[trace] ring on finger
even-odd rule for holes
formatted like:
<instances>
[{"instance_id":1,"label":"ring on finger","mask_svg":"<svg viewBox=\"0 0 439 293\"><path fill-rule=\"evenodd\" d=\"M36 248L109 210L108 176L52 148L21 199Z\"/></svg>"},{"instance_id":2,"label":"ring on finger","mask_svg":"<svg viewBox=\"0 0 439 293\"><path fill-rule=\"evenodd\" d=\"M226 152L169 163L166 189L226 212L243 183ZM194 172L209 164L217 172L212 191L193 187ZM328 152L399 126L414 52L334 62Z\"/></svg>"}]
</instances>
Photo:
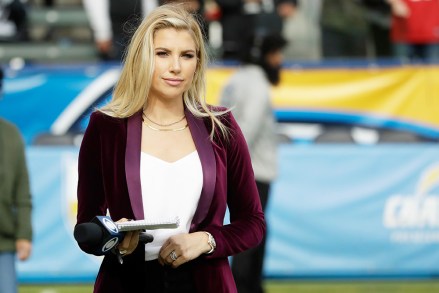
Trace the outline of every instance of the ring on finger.
<instances>
[{"instance_id":1,"label":"ring on finger","mask_svg":"<svg viewBox=\"0 0 439 293\"><path fill-rule=\"evenodd\" d=\"M122 255L126 254L128 251L126 250L119 250L119 253Z\"/></svg>"},{"instance_id":2,"label":"ring on finger","mask_svg":"<svg viewBox=\"0 0 439 293\"><path fill-rule=\"evenodd\" d=\"M169 256L170 256L170 257L173 261L177 260L178 257L177 256L175 251L172 251Z\"/></svg>"}]
</instances>

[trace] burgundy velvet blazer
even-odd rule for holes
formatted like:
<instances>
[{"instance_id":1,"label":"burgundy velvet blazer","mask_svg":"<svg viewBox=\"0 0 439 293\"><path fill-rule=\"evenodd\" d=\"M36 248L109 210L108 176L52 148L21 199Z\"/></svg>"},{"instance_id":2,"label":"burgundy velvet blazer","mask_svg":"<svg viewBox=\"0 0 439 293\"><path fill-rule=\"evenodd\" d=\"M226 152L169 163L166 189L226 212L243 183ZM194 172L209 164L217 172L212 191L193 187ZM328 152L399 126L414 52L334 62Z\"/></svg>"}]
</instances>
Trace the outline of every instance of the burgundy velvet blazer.
<instances>
[{"instance_id":1,"label":"burgundy velvet blazer","mask_svg":"<svg viewBox=\"0 0 439 293\"><path fill-rule=\"evenodd\" d=\"M197 292L237 292L227 257L256 246L262 239L266 229L247 145L239 127L230 112L222 116L223 123L229 128L230 134L227 141L218 132L213 142L209 137L211 126L209 119L197 118L186 109L185 115L201 162L203 173L203 186L199 202L189 231L208 231L215 237L217 249L210 255L203 255L190 262L194 272L193 276ZM130 219L144 219L140 175L141 135L141 112L129 118L121 119L110 117L99 112L93 112L81 145L79 156L78 205L77 224L87 222L97 215L105 215L108 210L113 220L117 220L123 217ZM148 292L148 275L143 271L144 253L144 245L140 244L131 255L124 257L124 264L120 265L112 254L105 256L96 279L95 292ZM230 224L223 224L227 206L230 214ZM92 253L86 246L80 246L85 252Z\"/></svg>"}]
</instances>

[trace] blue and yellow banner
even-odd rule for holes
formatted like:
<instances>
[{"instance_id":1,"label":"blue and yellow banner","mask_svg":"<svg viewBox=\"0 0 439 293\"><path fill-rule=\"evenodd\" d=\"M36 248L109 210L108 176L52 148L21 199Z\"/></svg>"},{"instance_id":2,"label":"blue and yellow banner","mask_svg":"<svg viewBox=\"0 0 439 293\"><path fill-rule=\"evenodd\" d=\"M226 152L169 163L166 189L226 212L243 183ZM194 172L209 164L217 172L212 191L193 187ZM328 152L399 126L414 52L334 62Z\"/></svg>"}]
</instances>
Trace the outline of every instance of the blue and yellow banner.
<instances>
[{"instance_id":1,"label":"blue and yellow banner","mask_svg":"<svg viewBox=\"0 0 439 293\"><path fill-rule=\"evenodd\" d=\"M281 84L273 89L273 100L278 121L287 122L339 123L380 128L390 128L411 131L432 138L439 138L439 66L404 66L382 67L370 65L360 67L328 68L313 68L291 67L285 69L282 74ZM0 116L16 124L20 128L27 144L32 143L37 135L43 132L49 132L61 113L71 104L77 102L91 84L95 89L103 86L96 81L110 71L118 70L119 66L76 66L30 67L17 72L8 73L4 85L4 95L0 102ZM222 88L237 67L209 67L207 75L207 101L212 104L217 104ZM75 114L73 118L80 120L96 105L91 101L90 109ZM43 106L45 111L35 111ZM74 133L85 129L73 129ZM90 97L98 100L100 96Z\"/></svg>"},{"instance_id":2,"label":"blue and yellow banner","mask_svg":"<svg viewBox=\"0 0 439 293\"><path fill-rule=\"evenodd\" d=\"M278 119L282 121L300 121L354 124L373 127L387 127L411 131L435 138L439 138L439 66L412 66L380 67L368 66L370 67L352 68L300 69L287 69L283 72L281 84L273 89L273 101ZM230 75L236 69L230 68L214 68L209 71L208 78L208 101L214 104L218 103L219 93Z\"/></svg>"}]
</instances>

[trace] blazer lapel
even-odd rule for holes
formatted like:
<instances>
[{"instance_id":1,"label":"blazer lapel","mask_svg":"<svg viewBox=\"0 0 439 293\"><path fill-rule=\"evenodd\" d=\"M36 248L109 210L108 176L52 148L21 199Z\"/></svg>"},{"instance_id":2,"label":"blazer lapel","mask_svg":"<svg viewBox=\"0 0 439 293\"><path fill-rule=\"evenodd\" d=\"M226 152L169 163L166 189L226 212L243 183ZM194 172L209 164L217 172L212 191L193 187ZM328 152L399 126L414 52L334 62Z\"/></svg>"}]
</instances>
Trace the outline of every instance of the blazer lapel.
<instances>
[{"instance_id":1,"label":"blazer lapel","mask_svg":"<svg viewBox=\"0 0 439 293\"><path fill-rule=\"evenodd\" d=\"M203 173L203 186L198 205L191 224L190 231L193 231L202 221L206 216L212 201L216 180L216 161L211 141L206 127L202 119L197 118L188 110L186 110L186 118L201 162ZM131 205L135 219L144 219L142 196L141 192L140 169L141 139L141 114L140 112L128 118L127 127L127 139L125 157L125 166L126 178Z\"/></svg>"},{"instance_id":2,"label":"blazer lapel","mask_svg":"<svg viewBox=\"0 0 439 293\"><path fill-rule=\"evenodd\" d=\"M132 209L136 220L144 219L142 195L141 191L140 168L141 142L142 121L141 116L141 111L128 118L127 125L127 137L125 155L125 166L126 180Z\"/></svg>"},{"instance_id":3,"label":"blazer lapel","mask_svg":"<svg viewBox=\"0 0 439 293\"><path fill-rule=\"evenodd\" d=\"M202 119L195 117L187 108L185 111L186 118L201 162L203 174L203 186L199 202L190 227L190 232L194 231L206 216L212 201L216 180L216 161L211 141L206 127Z\"/></svg>"}]
</instances>

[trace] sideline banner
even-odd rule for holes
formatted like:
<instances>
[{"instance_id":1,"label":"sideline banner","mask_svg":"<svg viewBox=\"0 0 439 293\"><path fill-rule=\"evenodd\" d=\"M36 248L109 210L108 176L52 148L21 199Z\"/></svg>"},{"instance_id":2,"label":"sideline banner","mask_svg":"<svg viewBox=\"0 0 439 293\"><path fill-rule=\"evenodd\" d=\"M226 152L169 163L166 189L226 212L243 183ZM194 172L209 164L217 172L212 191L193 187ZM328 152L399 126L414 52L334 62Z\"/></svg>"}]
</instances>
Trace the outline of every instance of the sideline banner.
<instances>
[{"instance_id":1,"label":"sideline banner","mask_svg":"<svg viewBox=\"0 0 439 293\"><path fill-rule=\"evenodd\" d=\"M412 131L428 136L439 138L439 117L438 113L439 105L439 66L402 66L386 68L369 66L360 68L342 68L312 69L290 68L283 71L280 85L273 89L274 104L278 120L283 121L293 121L332 122L364 125L374 127L388 127ZM208 71L207 96L210 103L217 104L223 86L234 69L230 68L213 68Z\"/></svg>"},{"instance_id":2,"label":"sideline banner","mask_svg":"<svg viewBox=\"0 0 439 293\"><path fill-rule=\"evenodd\" d=\"M436 111L439 107L439 65L382 67L365 62L363 66L354 68L348 63L343 68L323 67L325 63L317 63L318 68L310 68L298 65L287 68L283 71L280 85L273 89L274 104L277 119L282 122L343 123L349 125L359 125L376 128L390 128L413 132L429 138L439 138L439 116ZM0 116L18 126L27 144L31 145L39 134L49 132L64 110L73 102L76 106L87 104L84 99L92 103L88 109L75 108L69 115L69 120L79 122L69 130L75 132L83 132L89 113L95 107L94 103L102 94L99 89L111 87L113 81L107 79L117 71L120 65L104 66L92 65L46 66L30 66L20 71L7 73L4 83L4 95L0 101ZM207 72L207 101L212 104L217 104L222 89L230 76L238 67L210 66ZM42 105L50 105L43 111L34 111Z\"/></svg>"},{"instance_id":3,"label":"sideline banner","mask_svg":"<svg viewBox=\"0 0 439 293\"><path fill-rule=\"evenodd\" d=\"M77 202L76 198L78 149L74 147L27 147L27 162L29 171L33 205L32 219L34 232L33 250L30 259L24 262L17 262L17 267L19 274L19 280L25 282L81 282L94 281L100 262L101 258L86 254L80 250L73 236L73 229L76 222L76 214Z\"/></svg>"},{"instance_id":4,"label":"sideline banner","mask_svg":"<svg viewBox=\"0 0 439 293\"><path fill-rule=\"evenodd\" d=\"M277 278L313 277L386 277L417 276L426 277L439 274L439 150L437 145L380 145L372 146L342 145L283 145L280 150L280 174L272 189L267 211L268 235L265 276ZM73 229L76 215L77 147L28 147L27 153L34 207L33 214L34 240L32 256L27 262L17 262L20 282L90 282L95 278L101 259L81 252L73 237Z\"/></svg>"},{"instance_id":5,"label":"sideline banner","mask_svg":"<svg viewBox=\"0 0 439 293\"><path fill-rule=\"evenodd\" d=\"M439 274L439 150L437 145L384 145L369 147L364 147L345 145L326 145L296 146L286 145L281 148L280 157L280 176L274 185L268 206L267 219L269 229L265 270L266 275L272 277L383 277L390 276L394 277L415 276L426 277Z\"/></svg>"}]
</instances>

